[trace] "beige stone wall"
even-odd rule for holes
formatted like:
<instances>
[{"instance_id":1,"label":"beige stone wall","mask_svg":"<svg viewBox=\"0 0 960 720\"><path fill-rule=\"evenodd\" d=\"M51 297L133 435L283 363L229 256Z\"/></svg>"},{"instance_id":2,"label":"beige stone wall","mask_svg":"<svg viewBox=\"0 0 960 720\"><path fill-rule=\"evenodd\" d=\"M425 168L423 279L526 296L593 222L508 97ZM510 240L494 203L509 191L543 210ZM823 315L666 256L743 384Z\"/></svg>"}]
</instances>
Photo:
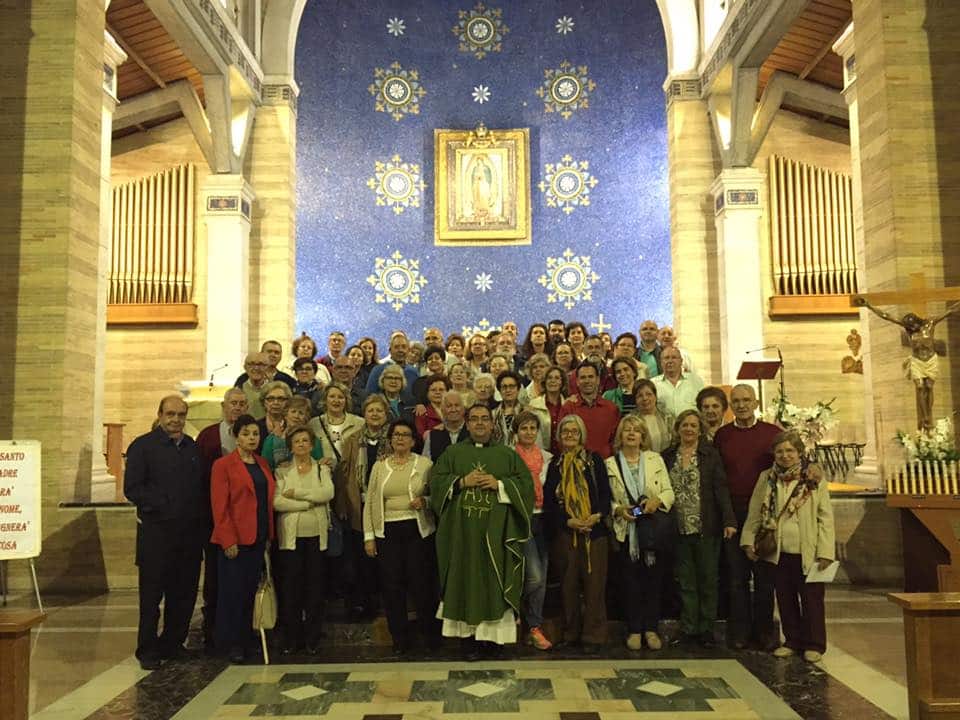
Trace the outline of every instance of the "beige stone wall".
<instances>
[{"instance_id":1,"label":"beige stone wall","mask_svg":"<svg viewBox=\"0 0 960 720\"><path fill-rule=\"evenodd\" d=\"M691 353L704 380L709 383L720 377L720 338L717 242L711 186L721 169L720 159L715 150L711 126L705 102L698 100L675 100L667 106L671 242L674 322L680 345Z\"/></svg>"},{"instance_id":2,"label":"beige stone wall","mask_svg":"<svg viewBox=\"0 0 960 720\"><path fill-rule=\"evenodd\" d=\"M960 205L955 194L960 182L960 165L956 150L960 141L960 97L956 91L956 80L960 75L960 3L904 0L857 0L853 2L860 129L867 291L908 289L911 273L922 273L930 286L960 285ZM902 456L893 439L895 430L915 428L914 391L902 375L901 364L906 352L900 342L900 329L871 316L870 323L875 405L878 429L878 456L888 469ZM946 342L948 356L940 361L941 376L936 385L934 417L946 415L960 404L960 318L939 327L937 335ZM943 304L931 304L930 313L943 312ZM890 309L904 313L905 307Z\"/></svg>"},{"instance_id":3,"label":"beige stone wall","mask_svg":"<svg viewBox=\"0 0 960 720\"><path fill-rule=\"evenodd\" d=\"M864 388L862 376L840 373L841 358L849 353L845 340L851 328L860 328L857 316L772 319L764 312L764 344L780 345L784 357L787 397L796 405L807 406L836 397L833 405L840 423L833 433L836 438L845 441L864 442L863 398ZM850 173L851 163L848 131L844 128L786 111L779 111L754 162L754 167L767 176L769 155L774 154L839 172ZM768 299L773 292L770 241L769 201L762 220L762 255L764 304L768 307ZM776 384L768 381L765 385L765 400L768 404L777 394Z\"/></svg>"},{"instance_id":4,"label":"beige stone wall","mask_svg":"<svg viewBox=\"0 0 960 720\"><path fill-rule=\"evenodd\" d=\"M140 434L147 431L156 415L159 398L174 391L180 381L200 379L204 371L205 325L206 321L205 300L207 289L206 229L199 204L199 192L195 192L195 240L193 302L198 306L199 324L195 327L109 327L107 337L104 421L124 423L124 447ZM120 184L156 173L181 164L193 163L196 169L195 188L200 189L210 172L201 152L185 120L181 119L122 139L114 144L112 162L112 183Z\"/></svg>"},{"instance_id":5,"label":"beige stone wall","mask_svg":"<svg viewBox=\"0 0 960 720\"><path fill-rule=\"evenodd\" d=\"M244 169L244 174L257 196L253 204L250 237L251 272L250 279L250 344L258 346L267 339L279 340L287 353L292 338L300 332L293 327L295 309L296 265L296 113L289 105L264 105L258 109Z\"/></svg>"},{"instance_id":6,"label":"beige stone wall","mask_svg":"<svg viewBox=\"0 0 960 720\"><path fill-rule=\"evenodd\" d=\"M93 512L74 513L57 507L62 499L89 487L90 478L97 315L97 262L99 253L101 130L104 24L103 4L70 0L48 0L21 8L14 2L0 29L0 71L5 83L5 100L0 106L0 226L4 235L0 244L0 334L8 345L8 363L0 381L0 437L41 440L43 553L36 563L42 589L63 586L63 578L86 580L85 552L104 535ZM30 583L26 562L12 562L9 566L13 588Z\"/></svg>"}]
</instances>

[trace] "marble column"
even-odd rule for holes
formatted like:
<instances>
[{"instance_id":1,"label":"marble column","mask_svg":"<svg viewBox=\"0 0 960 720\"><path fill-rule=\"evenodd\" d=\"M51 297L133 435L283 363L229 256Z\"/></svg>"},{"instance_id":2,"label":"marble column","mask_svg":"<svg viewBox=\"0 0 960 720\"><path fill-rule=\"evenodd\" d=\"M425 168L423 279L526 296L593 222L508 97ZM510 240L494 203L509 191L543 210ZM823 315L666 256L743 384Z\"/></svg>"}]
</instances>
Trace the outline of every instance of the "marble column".
<instances>
[{"instance_id":1,"label":"marble column","mask_svg":"<svg viewBox=\"0 0 960 720\"><path fill-rule=\"evenodd\" d=\"M94 416L91 447L92 461L90 496L91 502L114 502L117 498L117 478L110 474L107 468L104 455L104 398L106 351L106 322L112 230L112 194L111 171L112 119L118 103L117 92L117 69L128 57L110 34L106 31L104 35L103 98L101 120L100 205L101 209L98 266L96 349L94 368Z\"/></svg>"},{"instance_id":2,"label":"marble column","mask_svg":"<svg viewBox=\"0 0 960 720\"><path fill-rule=\"evenodd\" d=\"M218 385L230 386L234 379L243 372L243 358L250 348L249 337L249 280L251 259L250 248L251 215L254 196L252 189L242 175L216 174L208 177L200 192L203 217L207 232L207 286L205 326L206 332L204 379Z\"/></svg>"},{"instance_id":3,"label":"marble column","mask_svg":"<svg viewBox=\"0 0 960 720\"><path fill-rule=\"evenodd\" d=\"M258 345L267 340L277 340L286 348L294 336L299 334L294 327L296 279L296 132L298 87L291 77L266 76L262 90L263 104L258 109L245 160L245 172L258 197L251 221L250 331L252 344Z\"/></svg>"},{"instance_id":4,"label":"marble column","mask_svg":"<svg viewBox=\"0 0 960 720\"><path fill-rule=\"evenodd\" d=\"M675 328L681 346L690 352L705 382L719 382L721 374L720 356L719 295L716 234L711 187L722 165L715 145L706 102L700 98L700 79L695 76L669 76L664 85L667 109L672 277Z\"/></svg>"},{"instance_id":5,"label":"marble column","mask_svg":"<svg viewBox=\"0 0 960 720\"><path fill-rule=\"evenodd\" d=\"M867 276L863 209L862 181L860 159L859 110L857 99L856 65L853 24L851 23L834 46L834 50L844 60L844 89L842 93L849 107L853 223L859 288L868 287ZM873 358L869 352L862 356L864 393L863 397L864 423L864 448L861 464L854 469L855 484L879 489L883 484L878 468L875 414L873 391ZM869 311L862 309L861 314L860 331L864 347L870 347L870 334Z\"/></svg>"},{"instance_id":6,"label":"marble column","mask_svg":"<svg viewBox=\"0 0 960 720\"><path fill-rule=\"evenodd\" d=\"M758 350L763 347L763 298L761 259L761 220L765 204L764 175L754 167L728 168L722 171L711 188L715 209L719 274L719 309L721 373L720 382L735 385L740 367L745 360L760 361L765 355Z\"/></svg>"},{"instance_id":7,"label":"marble column","mask_svg":"<svg viewBox=\"0 0 960 720\"><path fill-rule=\"evenodd\" d=\"M960 285L960 204L956 200L956 188L960 186L960 163L956 160L960 141L960 97L956 91L956 78L960 76L960 3L905 0L853 0L856 55L857 142L862 190L865 277L861 290L867 292L909 288L911 273L923 273L929 286ZM869 314L869 334L863 355L871 361L872 396L876 420L877 461L884 474L903 460L903 452L894 439L897 430L913 431L916 427L915 392L911 383L903 377L902 364L910 350L902 346L900 328ZM939 325L936 334L949 350L939 361L940 373L934 391L934 418L948 416L960 403L960 318ZM943 312L943 303L931 303L926 310L931 315ZM900 317L909 307L884 308Z\"/></svg>"}]
</instances>

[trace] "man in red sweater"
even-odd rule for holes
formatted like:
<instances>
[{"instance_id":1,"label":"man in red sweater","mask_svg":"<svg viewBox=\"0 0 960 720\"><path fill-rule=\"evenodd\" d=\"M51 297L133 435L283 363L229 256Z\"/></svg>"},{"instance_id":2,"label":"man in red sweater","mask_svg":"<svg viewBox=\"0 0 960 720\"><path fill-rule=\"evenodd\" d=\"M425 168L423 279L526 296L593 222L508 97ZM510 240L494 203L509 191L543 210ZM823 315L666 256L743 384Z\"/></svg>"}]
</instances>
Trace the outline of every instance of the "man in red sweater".
<instances>
[{"instance_id":1,"label":"man in red sweater","mask_svg":"<svg viewBox=\"0 0 960 720\"><path fill-rule=\"evenodd\" d=\"M736 420L716 430L714 442L723 460L738 528L737 535L725 543L725 557L728 569L729 593L728 643L732 648L741 649L751 640L762 649L771 649L779 644L773 622L774 592L773 566L761 561L751 562L740 547L740 536L747 514L749 501L760 474L773 464L772 441L782 430L777 426L758 420L756 414L758 403L753 386L740 384L732 387L730 405ZM753 592L751 598L750 581L753 576Z\"/></svg>"},{"instance_id":2,"label":"man in red sweater","mask_svg":"<svg viewBox=\"0 0 960 720\"><path fill-rule=\"evenodd\" d=\"M612 443L620 417L618 406L610 401L600 397L600 377L601 369L599 364L586 360L576 369L578 384L578 394L567 400L560 409L559 419L571 414L577 414L583 421L587 430L586 448L597 453L605 459L613 455Z\"/></svg>"}]
</instances>

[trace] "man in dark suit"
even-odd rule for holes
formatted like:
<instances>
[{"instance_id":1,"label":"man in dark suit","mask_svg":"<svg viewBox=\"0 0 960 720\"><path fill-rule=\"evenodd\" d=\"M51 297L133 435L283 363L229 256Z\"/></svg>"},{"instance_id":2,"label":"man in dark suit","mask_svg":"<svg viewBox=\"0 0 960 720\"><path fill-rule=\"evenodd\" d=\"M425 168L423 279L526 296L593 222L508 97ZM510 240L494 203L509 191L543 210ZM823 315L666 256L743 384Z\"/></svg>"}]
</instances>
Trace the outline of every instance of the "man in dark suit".
<instances>
[{"instance_id":1,"label":"man in dark suit","mask_svg":"<svg viewBox=\"0 0 960 720\"><path fill-rule=\"evenodd\" d=\"M424 446L422 454L435 462L446 448L461 441L468 436L464 421L465 408L462 397L458 391L450 390L444 394L441 407L444 421L442 426L437 427L429 431L424 438Z\"/></svg>"},{"instance_id":2,"label":"man in dark suit","mask_svg":"<svg viewBox=\"0 0 960 720\"><path fill-rule=\"evenodd\" d=\"M124 494L137 508L137 533L136 560L139 584L139 619L136 655L145 671L156 669L164 662L182 655L197 594L202 550L209 536L210 503L203 483L201 459L196 444L183 432L188 408L182 397L172 394L161 399L156 425L152 431L135 439L128 448L124 484ZM157 636L160 600L164 603L163 633Z\"/></svg>"}]
</instances>

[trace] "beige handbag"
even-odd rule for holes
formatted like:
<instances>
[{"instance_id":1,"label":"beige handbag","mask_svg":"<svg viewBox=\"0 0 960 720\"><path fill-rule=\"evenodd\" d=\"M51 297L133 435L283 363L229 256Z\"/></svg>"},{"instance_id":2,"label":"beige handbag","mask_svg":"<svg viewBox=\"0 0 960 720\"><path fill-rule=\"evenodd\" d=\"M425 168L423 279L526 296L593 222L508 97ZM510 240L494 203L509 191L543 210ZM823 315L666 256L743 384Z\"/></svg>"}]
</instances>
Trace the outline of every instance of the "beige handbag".
<instances>
[{"instance_id":1,"label":"beige handbag","mask_svg":"<svg viewBox=\"0 0 960 720\"><path fill-rule=\"evenodd\" d=\"M272 578L269 551L266 549L264 559L264 571L255 594L252 623L253 629L258 630L260 634L265 664L269 664L269 658L265 630L274 628L277 621L277 603L276 594Z\"/></svg>"}]
</instances>

